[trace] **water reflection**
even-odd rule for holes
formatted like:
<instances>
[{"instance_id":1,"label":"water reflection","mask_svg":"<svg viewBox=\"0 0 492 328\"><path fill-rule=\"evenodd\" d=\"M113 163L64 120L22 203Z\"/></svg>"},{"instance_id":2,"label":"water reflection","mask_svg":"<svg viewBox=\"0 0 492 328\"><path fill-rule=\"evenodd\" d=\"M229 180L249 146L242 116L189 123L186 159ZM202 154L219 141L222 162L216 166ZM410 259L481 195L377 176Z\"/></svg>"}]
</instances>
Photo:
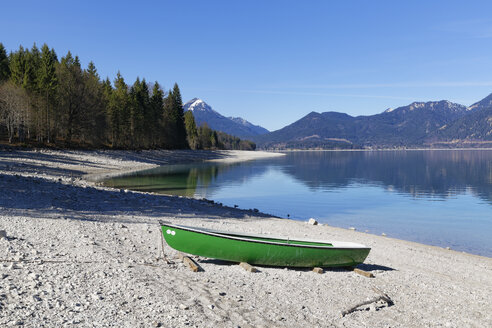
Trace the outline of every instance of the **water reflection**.
<instances>
[{"instance_id":1,"label":"water reflection","mask_svg":"<svg viewBox=\"0 0 492 328\"><path fill-rule=\"evenodd\" d=\"M146 170L110 179L104 182L105 186L117 188L126 188L134 190L167 194L191 197L195 196L198 189L206 189L213 184L225 184L238 181L243 181L254 176L261 175L267 168L263 166L257 167L253 167L247 163L239 163L220 165L213 163L208 163L204 164L173 165Z\"/></svg>"},{"instance_id":2,"label":"water reflection","mask_svg":"<svg viewBox=\"0 0 492 328\"><path fill-rule=\"evenodd\" d=\"M314 192L345 188L354 184L381 186L387 190L418 197L430 197L445 198L470 191L487 202L492 202L492 151L482 150L448 150L442 151L383 151L361 152L293 152L284 157L229 165L206 164L198 165L176 165L143 171L133 175L115 178L105 182L107 186L193 197L199 189L203 190L213 186L220 186L240 183L262 175L269 170L278 170L300 182Z\"/></svg>"},{"instance_id":3,"label":"water reflection","mask_svg":"<svg viewBox=\"0 0 492 328\"><path fill-rule=\"evenodd\" d=\"M301 182L313 190L323 190L335 188L342 188L354 183L375 185L379 185L385 188L417 197L440 197L444 198L462 193L471 188L476 195L487 201L492 202L492 151L484 150L436 150L432 151L384 151L362 152L307 152L291 153L285 159L285 164L281 166L283 171Z\"/></svg>"}]
</instances>

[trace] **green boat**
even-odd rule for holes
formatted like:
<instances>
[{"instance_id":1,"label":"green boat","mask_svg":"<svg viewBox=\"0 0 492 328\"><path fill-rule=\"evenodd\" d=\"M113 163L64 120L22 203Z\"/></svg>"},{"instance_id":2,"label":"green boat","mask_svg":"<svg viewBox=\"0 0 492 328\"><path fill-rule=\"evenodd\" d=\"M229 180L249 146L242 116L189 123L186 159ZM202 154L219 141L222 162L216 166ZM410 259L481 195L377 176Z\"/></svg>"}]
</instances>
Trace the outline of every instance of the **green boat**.
<instances>
[{"instance_id":1,"label":"green boat","mask_svg":"<svg viewBox=\"0 0 492 328\"><path fill-rule=\"evenodd\" d=\"M246 262L250 264L257 265L291 267L352 267L363 262L369 253L370 248L360 244L349 242L329 242L310 240L303 240L273 237L264 235L254 235L210 230L201 228L176 225L161 221L162 233L168 245L176 250L186 253L210 258L236 262Z\"/></svg>"}]
</instances>

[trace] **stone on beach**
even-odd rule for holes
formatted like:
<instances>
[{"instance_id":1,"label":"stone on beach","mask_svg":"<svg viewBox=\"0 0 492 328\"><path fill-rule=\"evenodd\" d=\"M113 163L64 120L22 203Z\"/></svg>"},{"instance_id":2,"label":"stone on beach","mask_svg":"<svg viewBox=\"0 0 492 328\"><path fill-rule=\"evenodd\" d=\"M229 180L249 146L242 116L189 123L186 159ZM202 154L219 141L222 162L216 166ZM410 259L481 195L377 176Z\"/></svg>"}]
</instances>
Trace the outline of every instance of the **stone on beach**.
<instances>
[{"instance_id":1,"label":"stone on beach","mask_svg":"<svg viewBox=\"0 0 492 328\"><path fill-rule=\"evenodd\" d=\"M311 217L308 221L308 224L313 225L318 225L318 221L316 219L312 218Z\"/></svg>"}]
</instances>

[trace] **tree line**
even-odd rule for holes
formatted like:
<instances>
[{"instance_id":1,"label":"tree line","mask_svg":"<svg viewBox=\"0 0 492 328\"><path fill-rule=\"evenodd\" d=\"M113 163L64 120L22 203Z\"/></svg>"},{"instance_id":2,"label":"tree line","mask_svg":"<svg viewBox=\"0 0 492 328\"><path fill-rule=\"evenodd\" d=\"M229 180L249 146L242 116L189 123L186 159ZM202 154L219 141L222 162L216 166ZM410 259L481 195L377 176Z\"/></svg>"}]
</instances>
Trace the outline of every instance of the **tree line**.
<instances>
[{"instance_id":1,"label":"tree line","mask_svg":"<svg viewBox=\"0 0 492 328\"><path fill-rule=\"evenodd\" d=\"M144 79L137 78L133 85L128 85L119 71L112 83L109 78L101 79L92 60L85 69L81 67L79 57L72 55L70 51L59 60L55 50L44 44L40 49L34 44L30 50L20 46L18 50L8 54L0 42L0 142L31 144L45 146L95 148L138 149L234 149L255 150L255 144L211 129L205 125L197 127L192 112L184 113L180 90L177 84L169 91L164 91L158 82L149 83Z\"/></svg>"}]
</instances>

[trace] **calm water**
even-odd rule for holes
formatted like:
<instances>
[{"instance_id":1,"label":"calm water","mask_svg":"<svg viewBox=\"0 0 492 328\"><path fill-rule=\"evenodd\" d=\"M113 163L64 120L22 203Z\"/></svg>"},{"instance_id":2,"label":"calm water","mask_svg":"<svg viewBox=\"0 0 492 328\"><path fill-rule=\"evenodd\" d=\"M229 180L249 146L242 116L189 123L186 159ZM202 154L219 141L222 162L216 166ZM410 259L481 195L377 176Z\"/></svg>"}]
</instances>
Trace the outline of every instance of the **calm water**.
<instances>
[{"instance_id":1,"label":"calm water","mask_svg":"<svg viewBox=\"0 0 492 328\"><path fill-rule=\"evenodd\" d=\"M163 167L107 181L107 185L124 188L212 199L230 206L237 205L241 208L257 208L261 211L279 216L302 220L312 217L323 223L346 228L350 227L376 234L385 233L389 236L492 257L492 151L481 150L459 151L384 151L362 152L292 152L283 157L229 165L206 164L200 165L183 165Z\"/></svg>"}]
</instances>

